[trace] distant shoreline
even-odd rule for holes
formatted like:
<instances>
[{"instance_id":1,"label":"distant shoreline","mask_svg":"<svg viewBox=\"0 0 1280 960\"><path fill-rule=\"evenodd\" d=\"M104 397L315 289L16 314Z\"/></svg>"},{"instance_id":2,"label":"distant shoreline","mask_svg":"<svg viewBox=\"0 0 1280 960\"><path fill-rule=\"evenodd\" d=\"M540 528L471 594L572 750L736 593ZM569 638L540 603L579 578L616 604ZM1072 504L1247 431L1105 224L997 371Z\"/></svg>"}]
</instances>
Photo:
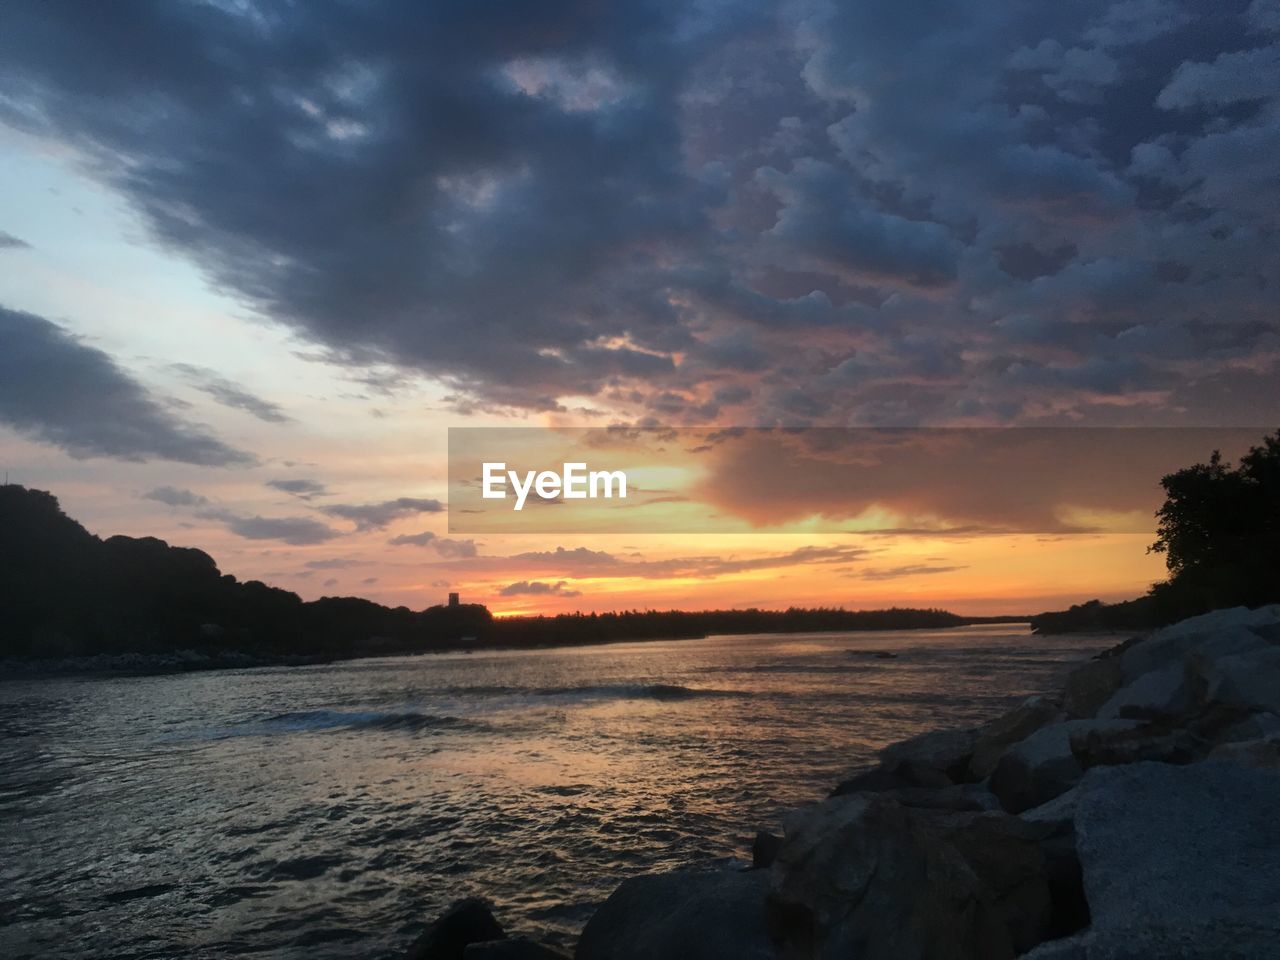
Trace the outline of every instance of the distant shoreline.
<instances>
[{"instance_id":1,"label":"distant shoreline","mask_svg":"<svg viewBox=\"0 0 1280 960\"><path fill-rule=\"evenodd\" d=\"M216 650L178 649L168 652L124 652L62 657L9 657L0 659L0 682L51 677L96 677L157 676L227 670L317 666L369 659L428 656L448 654L522 652L620 644L683 641L732 636L794 636L804 634L892 633L957 629L965 627L991 625L1030 625L1030 618L975 618L971 621L940 626L895 627L881 626L829 629L778 629L743 632L708 632L703 634L644 637L606 637L591 641L572 641L541 643L536 645L480 643L469 645L463 644L412 651L388 652L377 651L343 656L299 655L256 656L237 650Z\"/></svg>"}]
</instances>

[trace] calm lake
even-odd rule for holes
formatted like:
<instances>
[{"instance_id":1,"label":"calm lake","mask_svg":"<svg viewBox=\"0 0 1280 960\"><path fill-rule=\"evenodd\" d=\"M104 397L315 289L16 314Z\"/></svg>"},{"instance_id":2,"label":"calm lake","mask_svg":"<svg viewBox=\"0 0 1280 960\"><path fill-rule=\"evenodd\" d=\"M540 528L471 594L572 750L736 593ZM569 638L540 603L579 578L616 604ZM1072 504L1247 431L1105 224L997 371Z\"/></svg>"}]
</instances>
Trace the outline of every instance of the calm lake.
<instances>
[{"instance_id":1,"label":"calm lake","mask_svg":"<svg viewBox=\"0 0 1280 960\"><path fill-rule=\"evenodd\" d=\"M594 906L625 877L706 858L746 857L756 828L776 827L782 810L818 799L883 744L932 728L981 722L1025 696L1054 687L1070 665L1115 642L1113 637L1037 638L1018 625L884 633L742 636L526 652L458 654L353 661L321 666L149 676L22 679L0 685L0 957L395 957L438 910L463 894L485 895L511 930L569 946Z\"/></svg>"}]
</instances>

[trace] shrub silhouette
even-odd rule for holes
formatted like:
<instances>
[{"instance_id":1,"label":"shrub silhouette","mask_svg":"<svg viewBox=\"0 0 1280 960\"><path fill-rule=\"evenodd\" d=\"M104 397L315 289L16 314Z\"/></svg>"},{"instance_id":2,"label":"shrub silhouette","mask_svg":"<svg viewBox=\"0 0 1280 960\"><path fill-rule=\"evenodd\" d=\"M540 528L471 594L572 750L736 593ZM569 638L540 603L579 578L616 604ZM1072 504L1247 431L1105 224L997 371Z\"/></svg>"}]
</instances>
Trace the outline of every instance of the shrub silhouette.
<instances>
[{"instance_id":1,"label":"shrub silhouette","mask_svg":"<svg viewBox=\"0 0 1280 960\"><path fill-rule=\"evenodd\" d=\"M1164 554L1170 579L1153 585L1147 595L1125 603L1105 604L1097 600L1031 618L1034 631L1048 633L1078 630L1130 630L1159 626L1224 607L1257 606L1280 601L1280 429L1242 457L1237 467L1224 463L1218 450L1207 461L1168 474L1160 481L1167 497L1157 513L1157 537L1149 551Z\"/></svg>"},{"instance_id":2,"label":"shrub silhouette","mask_svg":"<svg viewBox=\"0 0 1280 960\"><path fill-rule=\"evenodd\" d=\"M1280 430L1249 451L1235 467L1225 464L1217 450L1208 461L1166 475L1161 481L1167 498L1158 512L1157 539L1150 549L1165 556L1170 579L1151 588L1158 617L1168 621L1223 606L1256 606L1280 600Z\"/></svg>"}]
</instances>

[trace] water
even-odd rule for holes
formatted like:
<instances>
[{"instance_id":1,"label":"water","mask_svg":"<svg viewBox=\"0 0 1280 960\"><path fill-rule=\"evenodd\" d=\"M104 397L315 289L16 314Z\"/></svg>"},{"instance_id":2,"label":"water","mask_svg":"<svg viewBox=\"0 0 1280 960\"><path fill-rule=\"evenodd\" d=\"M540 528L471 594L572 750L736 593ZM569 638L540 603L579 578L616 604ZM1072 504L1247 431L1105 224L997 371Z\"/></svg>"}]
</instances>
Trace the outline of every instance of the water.
<instances>
[{"instance_id":1,"label":"water","mask_svg":"<svg viewBox=\"0 0 1280 960\"><path fill-rule=\"evenodd\" d=\"M1112 638L1032 638L1022 626L880 633L728 637L518 653L484 653L364 660L322 666L143 677L53 678L0 682L0 955L7 957L206 957L335 958L395 956L436 912L462 894L487 895L510 928L569 946L594 906L626 876L703 859L745 856L756 828L776 826L782 810L817 799L881 745L928 729L980 722L1026 695L1055 687L1068 666L1112 642Z\"/></svg>"}]
</instances>

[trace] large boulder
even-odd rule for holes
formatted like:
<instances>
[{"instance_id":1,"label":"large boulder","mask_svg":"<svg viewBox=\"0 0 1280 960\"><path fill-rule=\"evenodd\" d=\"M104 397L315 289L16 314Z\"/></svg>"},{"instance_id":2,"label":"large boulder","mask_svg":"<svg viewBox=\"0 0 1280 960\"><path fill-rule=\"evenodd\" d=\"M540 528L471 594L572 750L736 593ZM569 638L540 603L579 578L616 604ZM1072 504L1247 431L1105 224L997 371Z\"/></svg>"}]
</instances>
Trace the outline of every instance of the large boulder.
<instances>
[{"instance_id":1,"label":"large boulder","mask_svg":"<svg viewBox=\"0 0 1280 960\"><path fill-rule=\"evenodd\" d=\"M1039 730L1004 753L990 779L990 788L1007 812L1018 813L1046 803L1076 785L1085 770L1072 750L1072 736L1100 730L1129 729L1139 724L1135 720L1076 720L1052 724Z\"/></svg>"},{"instance_id":2,"label":"large boulder","mask_svg":"<svg viewBox=\"0 0 1280 960\"><path fill-rule=\"evenodd\" d=\"M1170 725L1132 721L1127 726L1124 720L1107 723L1099 723L1072 731L1069 736L1070 749L1084 770L1097 765L1119 765L1147 761L1181 764L1194 762L1205 757L1213 744L1192 730Z\"/></svg>"},{"instance_id":3,"label":"large boulder","mask_svg":"<svg viewBox=\"0 0 1280 960\"><path fill-rule=\"evenodd\" d=\"M1243 607L1220 610L1184 620L1155 632L1148 638L1127 648L1121 656L1122 675L1125 683L1130 683L1146 672L1163 667L1217 636L1245 629L1261 636L1257 631L1280 623L1280 604L1251 610Z\"/></svg>"},{"instance_id":4,"label":"large boulder","mask_svg":"<svg viewBox=\"0 0 1280 960\"><path fill-rule=\"evenodd\" d=\"M927 785L921 785L919 778L910 776L909 769L898 768L896 772L879 767L858 774L840 783L830 795L836 797L859 793L880 793L897 801L904 806L973 811L999 808L999 802L982 783L951 783L949 778L942 779L945 775L934 771L936 779L926 777Z\"/></svg>"},{"instance_id":5,"label":"large boulder","mask_svg":"<svg viewBox=\"0 0 1280 960\"><path fill-rule=\"evenodd\" d=\"M1280 646L1269 645L1265 647L1217 659L1208 672L1207 698L1213 702L1280 714Z\"/></svg>"},{"instance_id":6,"label":"large boulder","mask_svg":"<svg viewBox=\"0 0 1280 960\"><path fill-rule=\"evenodd\" d=\"M1079 799L1079 789L1078 785L1044 804L1023 811L1018 815L1025 821L1042 824L1061 825L1074 823L1075 810Z\"/></svg>"},{"instance_id":7,"label":"large boulder","mask_svg":"<svg viewBox=\"0 0 1280 960\"><path fill-rule=\"evenodd\" d=\"M931 731L885 747L880 752L880 760L885 769L901 772L910 771L908 778L916 781L908 785L923 786L941 786L948 782L958 782L964 779L978 738L978 731L973 729ZM943 775L927 783L927 772Z\"/></svg>"},{"instance_id":8,"label":"large boulder","mask_svg":"<svg viewBox=\"0 0 1280 960\"><path fill-rule=\"evenodd\" d=\"M1007 749L1060 717L1061 705L1055 698L1036 696L1028 699L1012 710L979 728L969 763L969 772L972 779L981 780L991 775Z\"/></svg>"},{"instance_id":9,"label":"large boulder","mask_svg":"<svg viewBox=\"0 0 1280 960\"><path fill-rule=\"evenodd\" d=\"M998 799L982 784L965 783L936 788L912 787L886 791L884 795L909 808L975 812L1001 809Z\"/></svg>"},{"instance_id":10,"label":"large boulder","mask_svg":"<svg viewBox=\"0 0 1280 960\"><path fill-rule=\"evenodd\" d=\"M569 960L566 955L526 938L512 938L471 944L466 947L463 954L464 960Z\"/></svg>"},{"instance_id":11,"label":"large boulder","mask_svg":"<svg viewBox=\"0 0 1280 960\"><path fill-rule=\"evenodd\" d=\"M771 878L767 871L687 871L639 876L624 881L595 913L583 931L575 953L576 960L648 960L679 957L688 960L720 960L726 956L748 960L776 960L779 956L767 932L765 900Z\"/></svg>"},{"instance_id":12,"label":"large boulder","mask_svg":"<svg viewBox=\"0 0 1280 960\"><path fill-rule=\"evenodd\" d=\"M1270 924L1242 920L1198 922L1160 921L1146 922L1135 918L1133 923L1120 927L1089 931L1066 938L1045 943L1023 956L1022 960L1280 960L1280 949L1273 941L1274 929Z\"/></svg>"},{"instance_id":13,"label":"large boulder","mask_svg":"<svg viewBox=\"0 0 1280 960\"><path fill-rule=\"evenodd\" d=\"M1040 844L1051 832L1050 828L1028 822L1001 812L966 813L926 810L912 811L911 819L928 833L947 843L961 854L987 891L1008 932L1015 953L1022 953L1046 938L1052 919L1052 905L1047 862Z\"/></svg>"},{"instance_id":14,"label":"large boulder","mask_svg":"<svg viewBox=\"0 0 1280 960\"><path fill-rule=\"evenodd\" d=\"M1251 712L1220 728L1214 738L1218 744L1267 738L1280 734L1280 715L1269 712Z\"/></svg>"},{"instance_id":15,"label":"large boulder","mask_svg":"<svg viewBox=\"0 0 1280 960\"><path fill-rule=\"evenodd\" d=\"M1186 666L1180 657L1160 668L1149 671L1115 692L1095 715L1100 719L1136 718L1151 719L1172 719L1187 713L1193 705L1193 696L1188 682Z\"/></svg>"},{"instance_id":16,"label":"large boulder","mask_svg":"<svg viewBox=\"0 0 1280 960\"><path fill-rule=\"evenodd\" d=\"M919 825L905 808L881 795L859 794L832 799L787 818L785 842L772 868L772 891L769 901L772 926L786 956L871 960L996 960L1014 956L1006 924L990 893L957 848Z\"/></svg>"},{"instance_id":17,"label":"large boulder","mask_svg":"<svg viewBox=\"0 0 1280 960\"><path fill-rule=\"evenodd\" d=\"M780 836L762 830L757 832L752 845L752 867L756 869L764 869L770 867L776 858L778 852L781 847L783 840Z\"/></svg>"},{"instance_id":18,"label":"large boulder","mask_svg":"<svg viewBox=\"0 0 1280 960\"><path fill-rule=\"evenodd\" d=\"M1280 957L1280 819L1275 816L1275 798L1280 795L1280 772L1211 761L1187 766L1150 763L1091 769L1081 783L1075 818L1077 843L1095 939L1122 932L1131 937L1135 928L1148 931L1154 944L1164 942L1166 948L1145 953L1095 952L1090 945L1088 956ZM1182 953L1167 946L1185 941L1192 946Z\"/></svg>"},{"instance_id":19,"label":"large boulder","mask_svg":"<svg viewBox=\"0 0 1280 960\"><path fill-rule=\"evenodd\" d=\"M894 762L892 767L880 765L863 769L839 784L832 792L832 797L861 792L880 792L919 788L932 790L952 785L952 779L943 772L925 764L907 759Z\"/></svg>"},{"instance_id":20,"label":"large boulder","mask_svg":"<svg viewBox=\"0 0 1280 960\"><path fill-rule=\"evenodd\" d=\"M1122 684L1120 656L1102 656L1085 662L1070 672L1065 683L1063 693L1063 709L1069 719L1085 719L1094 717L1099 709L1112 697Z\"/></svg>"},{"instance_id":21,"label":"large boulder","mask_svg":"<svg viewBox=\"0 0 1280 960\"><path fill-rule=\"evenodd\" d=\"M1204 680L1215 662L1224 657L1242 654L1273 646L1275 642L1262 635L1261 628L1236 626L1211 634L1197 637L1195 642L1188 652L1187 659L1197 679Z\"/></svg>"},{"instance_id":22,"label":"large boulder","mask_svg":"<svg viewBox=\"0 0 1280 960\"><path fill-rule=\"evenodd\" d=\"M405 960L463 960L465 948L470 944L503 939L505 935L502 927L494 917L488 905L482 900L472 898L457 901L416 939L405 955Z\"/></svg>"},{"instance_id":23,"label":"large boulder","mask_svg":"<svg viewBox=\"0 0 1280 960\"><path fill-rule=\"evenodd\" d=\"M1253 740L1224 743L1214 748L1209 754L1209 760L1227 761L1246 766L1280 769L1280 735Z\"/></svg>"}]
</instances>

